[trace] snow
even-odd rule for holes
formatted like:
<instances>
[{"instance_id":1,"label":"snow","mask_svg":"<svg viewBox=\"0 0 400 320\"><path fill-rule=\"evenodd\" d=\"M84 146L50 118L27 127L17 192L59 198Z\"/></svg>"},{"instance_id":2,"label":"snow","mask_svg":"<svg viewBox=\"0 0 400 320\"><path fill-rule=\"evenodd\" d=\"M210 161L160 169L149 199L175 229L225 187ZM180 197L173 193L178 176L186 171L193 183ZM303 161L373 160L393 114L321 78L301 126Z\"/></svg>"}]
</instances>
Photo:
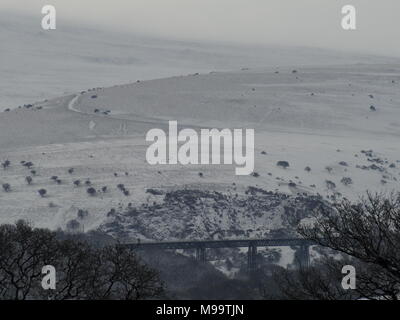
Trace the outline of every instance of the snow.
<instances>
[{"instance_id":1,"label":"snow","mask_svg":"<svg viewBox=\"0 0 400 320\"><path fill-rule=\"evenodd\" d=\"M11 168L0 171L0 183L11 183L12 193L0 192L0 223L9 222L22 218L32 220L36 225L53 228L64 227L67 221L75 217L78 209L88 209L91 214L85 224L85 230L98 227L107 220L106 214L112 208L123 207L131 203L135 205L148 201L149 197L145 190L152 187L168 190L183 188L226 191L234 182L239 193L251 185L295 195L299 193L320 194L325 197L340 192L343 197L355 199L367 190L388 191L398 188L400 150L398 146L399 127L396 122L399 117L399 67L395 65L357 65L344 67L302 67L295 76L289 68L277 74L271 69L250 70L168 78L96 90L97 99L92 99L93 92L69 96L0 114L0 136L1 160L10 159ZM243 127L256 129L255 171L260 174L260 178L235 176L233 166L227 165L209 166L205 165L189 166L175 165L152 167L145 162L146 143L144 137L148 129L166 126L168 117L187 127ZM89 198L84 187L75 188L72 183L76 178L84 181L89 178L97 189L108 185L110 192ZM32 161L37 172L32 186L28 186L24 180L30 172L19 163L23 160ZM382 171L361 167L372 165L375 158L381 159ZM131 191L128 198L115 188L121 182ZM282 224L279 216L275 216L269 223L271 228L280 228ZM291 166L285 170L275 165L280 160L288 161ZM37 193L38 188L47 188L48 198L40 198ZM64 181L58 186L49 180L54 174ZM345 187L340 181L344 177L351 177L353 184ZM110 115L96 114L94 108L111 110ZM336 190L328 190L326 180L336 183ZM377 105L377 112L370 111L369 104ZM70 167L76 169L72 176L66 172ZM368 155L360 151L371 149L374 154ZM245 229L255 227L250 223L241 227ZM311 166L311 173L304 170L305 166ZM344 160L349 166L339 165ZM204 178L199 177L198 172L203 172ZM389 168L393 162L396 168ZM383 179L388 182L382 186Z\"/></svg>"},{"instance_id":2,"label":"snow","mask_svg":"<svg viewBox=\"0 0 400 320\"><path fill-rule=\"evenodd\" d=\"M0 192L0 223L12 222L21 218L31 220L36 226L53 228L64 227L68 221L76 218L77 209L87 209L91 215L83 222L86 230L97 228L108 221L107 213L112 208L125 207L130 203L135 206L155 200L145 192L147 188L174 190L187 188L226 192L235 182L237 192L243 194L249 185L293 195L298 193L317 194L355 199L367 190L388 192L399 188L400 82L400 65L397 59L347 54L316 49L271 47L255 48L145 38L66 26L53 33L42 32L35 27L37 21L27 18L23 20L1 14L0 43L8 43L0 50L0 107L14 107L12 111L0 113L0 161L11 160L11 167L0 171L0 184L11 183L10 193ZM177 120L181 127L200 128L254 128L256 132L255 170L261 177L235 176L234 166L227 165L209 166L150 166L145 159L147 144L144 137L147 131L154 128L166 128L169 120ZM108 185L109 191L90 198L85 187L74 187L73 181L90 179L97 190ZM154 226L164 236L176 227L164 217L153 217L161 224ZM37 172L31 187L24 180L31 172L19 163L23 161L32 161ZM282 227L282 217L274 214L268 222L270 229ZM242 229L251 229L265 221L242 221ZM122 182L131 194L125 197L116 187ZM289 162L290 168L282 169L275 164L283 160ZM347 186L341 183L342 177L350 177L354 183ZM42 199L37 192L41 188L47 189L49 195ZM49 179L55 174L63 181L60 186ZM30 108L14 108L19 105L39 101ZM325 181L335 182L336 190L330 190ZM230 222L223 216L221 229ZM70 167L76 169L72 175L67 172ZM373 149L372 155L360 152ZM96 89L80 94L89 87ZM209 217L211 221L218 221L217 217ZM344 160L349 166L339 165ZM308 165L312 172L303 170ZM369 110L372 104L377 111Z\"/></svg>"},{"instance_id":3,"label":"snow","mask_svg":"<svg viewBox=\"0 0 400 320\"><path fill-rule=\"evenodd\" d=\"M0 13L0 75L0 110L70 94L95 87L106 87L131 82L182 75L199 72L238 70L245 68L286 65L299 65L388 61L377 57L350 55L318 49L275 47L253 47L224 44L188 42L175 40L151 38L135 34L120 34L108 30L92 29L60 20L57 30L45 31L41 29L41 16L27 16L5 11Z\"/></svg>"}]
</instances>

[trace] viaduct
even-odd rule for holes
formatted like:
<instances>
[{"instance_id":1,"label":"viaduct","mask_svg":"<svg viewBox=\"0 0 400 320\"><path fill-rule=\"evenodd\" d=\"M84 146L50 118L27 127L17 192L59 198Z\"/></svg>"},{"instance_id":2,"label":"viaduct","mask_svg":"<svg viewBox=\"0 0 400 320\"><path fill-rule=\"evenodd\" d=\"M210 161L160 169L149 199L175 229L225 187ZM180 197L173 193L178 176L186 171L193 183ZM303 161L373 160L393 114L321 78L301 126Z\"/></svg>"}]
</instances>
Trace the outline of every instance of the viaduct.
<instances>
[{"instance_id":1,"label":"viaduct","mask_svg":"<svg viewBox=\"0 0 400 320\"><path fill-rule=\"evenodd\" d=\"M287 238L285 239L245 239L223 240L206 240L176 241L154 242L146 242L126 243L122 245L135 250L159 249L164 250L190 249L195 250L196 259L203 262L207 262L206 249L225 248L248 248L247 259L247 266L249 271L257 270L257 247L285 247L294 246L300 249L298 258L299 262L302 267L308 267L310 263L309 247L316 244L309 240L298 238Z\"/></svg>"}]
</instances>

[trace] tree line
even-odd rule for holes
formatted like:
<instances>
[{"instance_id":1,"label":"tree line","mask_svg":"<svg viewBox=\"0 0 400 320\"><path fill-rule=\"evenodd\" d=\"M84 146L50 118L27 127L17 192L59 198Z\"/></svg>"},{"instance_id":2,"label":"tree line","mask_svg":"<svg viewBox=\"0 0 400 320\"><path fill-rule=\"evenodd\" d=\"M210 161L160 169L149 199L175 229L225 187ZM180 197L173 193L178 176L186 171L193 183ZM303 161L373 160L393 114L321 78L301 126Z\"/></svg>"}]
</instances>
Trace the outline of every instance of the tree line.
<instances>
[{"instance_id":1,"label":"tree line","mask_svg":"<svg viewBox=\"0 0 400 320\"><path fill-rule=\"evenodd\" d=\"M20 221L15 224L4 225L0 226L0 300L39 300L43 299L66 300L109 300L113 299L128 300L154 299L163 295L164 291L164 285L159 276L158 272L142 262L134 252L117 244L98 247L86 241L72 237L59 237L57 232L44 229L32 228L26 221ZM43 275L42 268L47 265L55 266L56 274L56 290L44 290L42 283Z\"/></svg>"},{"instance_id":2,"label":"tree line","mask_svg":"<svg viewBox=\"0 0 400 320\"><path fill-rule=\"evenodd\" d=\"M346 199L334 205L330 208L322 207L315 213L312 223L301 224L297 232L305 238L313 241L326 250L319 251L319 257L315 259L310 268L300 268L296 270L281 270L275 273L275 283L279 289L279 297L287 299L344 300L364 299L373 300L400 300L400 194L392 194L388 196L368 193L365 197L354 203ZM354 267L355 285L353 289L344 289L342 284L344 276L342 269L344 265ZM274 293L270 293L265 297L273 297Z\"/></svg>"}]
</instances>

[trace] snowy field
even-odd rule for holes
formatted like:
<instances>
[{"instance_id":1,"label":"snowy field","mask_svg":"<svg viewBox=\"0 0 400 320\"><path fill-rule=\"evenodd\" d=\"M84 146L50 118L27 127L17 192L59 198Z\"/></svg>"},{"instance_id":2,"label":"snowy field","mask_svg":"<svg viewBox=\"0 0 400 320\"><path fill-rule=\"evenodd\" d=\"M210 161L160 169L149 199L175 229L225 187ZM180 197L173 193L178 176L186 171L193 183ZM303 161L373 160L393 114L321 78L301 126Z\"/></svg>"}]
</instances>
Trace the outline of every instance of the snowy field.
<instances>
[{"instance_id":1,"label":"snowy field","mask_svg":"<svg viewBox=\"0 0 400 320\"><path fill-rule=\"evenodd\" d=\"M339 63L372 62L388 62L388 59L356 55L351 55L323 50L272 46L268 47L255 47L208 43L200 43L151 38L137 35L115 33L105 30L84 27L59 19L59 29L49 32L43 31L40 26L41 14L35 17L19 15L10 12L2 11L0 17L0 110L73 93L95 87L105 87L133 82L137 80L146 80L200 72L238 70L242 68L287 65L305 65L316 64L323 65Z\"/></svg>"},{"instance_id":2,"label":"snowy field","mask_svg":"<svg viewBox=\"0 0 400 320\"><path fill-rule=\"evenodd\" d=\"M0 161L11 160L11 167L0 171L0 182L11 184L11 192L0 192L0 223L11 222L21 218L30 220L37 226L54 228L65 227L67 222L77 217L79 209L88 211L82 222L85 230L95 228L110 220L109 213L112 208L123 208L157 202L161 198L145 192L149 187L165 191L184 189L213 190L225 193L244 193L247 187L254 186L270 191L279 191L289 195L306 194L319 194L326 198L356 198L367 190L376 191L398 190L399 184L400 150L398 142L400 134L400 66L391 64L359 65L350 66L314 67L288 68L267 68L184 76L142 82L79 93L39 103L0 114ZM151 166L145 160L146 147L145 133L152 128L166 128L166 120L177 120L182 127L252 128L256 130L255 170L260 176L234 176L234 165L207 166L183 166L179 165ZM247 230L258 230L278 228L282 226L281 216L275 214L264 220L252 219L238 223ZM165 217L154 217L147 222L157 232L157 238L168 238L171 234L159 230L173 230L176 220ZM77 187L72 183L78 179L83 185L88 180L98 192L96 196L88 196L85 185ZM283 160L291 165L285 169L278 167L276 163ZM41 198L36 190L47 189L47 197ZM121 183L130 194L126 195L117 188ZM28 186L25 176L32 176L34 182ZM28 169L20 161L32 162L32 168ZM224 228L224 218L213 222ZM261 236L256 231L248 236ZM61 182L51 180L56 175ZM100 191L106 185L107 192Z\"/></svg>"},{"instance_id":3,"label":"snowy field","mask_svg":"<svg viewBox=\"0 0 400 320\"><path fill-rule=\"evenodd\" d=\"M270 230L288 227L284 218L285 206L289 203L296 208L296 197L319 195L330 201L344 198L355 199L367 191L388 192L399 189L400 169L400 60L314 49L282 47L276 46L257 48L155 39L79 28L67 25L53 33L38 31L36 20L29 17L22 19L1 12L0 27L0 43L8 43L0 49L0 116L0 162L11 161L7 169L0 168L0 185L9 185L8 193L0 189L0 223L11 223L24 218L39 227L65 228L70 221L78 219L85 231L101 227L111 233L121 232L126 236L145 239L210 238L228 229L237 231L239 236L260 237ZM255 128L255 175L235 176L235 165L151 166L146 162L146 133L153 128L166 129L168 120L176 120L183 128ZM162 196L146 192L151 188L163 193L182 190L217 191L225 196L215 202L196 198L196 208L188 207L188 216L170 216L176 205L184 205L189 194L179 195L176 204L165 203ZM236 211L235 205L241 205L250 186L290 196L277 207L275 195L255 203L255 210L250 202ZM262 211L265 216L250 216L247 210ZM287 161L290 166L285 169L277 166L277 161ZM96 195L89 195L86 190L91 187L95 189ZM47 195L41 198L37 192L46 189ZM128 209L128 216L113 215ZM226 206L222 211L214 210L216 205ZM167 211L162 211L164 205L171 205ZM132 212L143 212L142 216L135 216Z\"/></svg>"}]
</instances>

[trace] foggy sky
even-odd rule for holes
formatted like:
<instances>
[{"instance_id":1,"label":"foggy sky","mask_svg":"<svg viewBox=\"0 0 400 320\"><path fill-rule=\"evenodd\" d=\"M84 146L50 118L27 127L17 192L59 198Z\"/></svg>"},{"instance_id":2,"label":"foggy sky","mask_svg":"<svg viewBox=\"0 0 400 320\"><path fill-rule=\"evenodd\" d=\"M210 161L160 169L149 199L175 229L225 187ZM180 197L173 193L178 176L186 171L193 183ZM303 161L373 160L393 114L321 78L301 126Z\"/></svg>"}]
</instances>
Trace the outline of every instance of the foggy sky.
<instances>
[{"instance_id":1,"label":"foggy sky","mask_svg":"<svg viewBox=\"0 0 400 320\"><path fill-rule=\"evenodd\" d=\"M26 0L0 0L0 11L9 10L38 16L38 28L40 27L41 7L49 3L57 8L58 28L62 28L62 23L72 22L97 27L175 39L206 40L267 45L274 44L308 46L400 56L400 0L394 0L193 0ZM355 5L357 12L357 31L344 31L341 27L341 7L347 4Z\"/></svg>"}]
</instances>

